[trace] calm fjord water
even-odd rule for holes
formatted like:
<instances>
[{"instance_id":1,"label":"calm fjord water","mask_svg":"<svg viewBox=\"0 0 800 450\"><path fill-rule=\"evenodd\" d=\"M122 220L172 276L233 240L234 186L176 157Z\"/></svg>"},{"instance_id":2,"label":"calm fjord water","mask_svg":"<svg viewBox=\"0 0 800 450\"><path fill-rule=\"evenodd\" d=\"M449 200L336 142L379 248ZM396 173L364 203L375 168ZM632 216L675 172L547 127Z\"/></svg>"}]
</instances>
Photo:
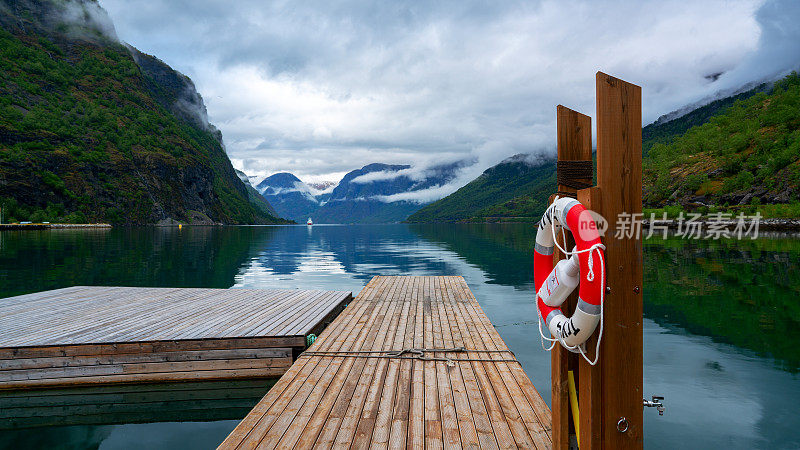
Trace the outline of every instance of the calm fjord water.
<instances>
[{"instance_id":1,"label":"calm fjord water","mask_svg":"<svg viewBox=\"0 0 800 450\"><path fill-rule=\"evenodd\" d=\"M537 333L532 278L533 226L532 225L414 225L156 228L0 232L0 297L76 285L109 285L187 287L309 288L359 291L373 275L463 275L482 306L547 402L550 398L549 354L542 350ZM753 241L651 240L645 244L644 393L666 395L667 412L660 418L654 409L645 411L645 448L800 448L800 377L800 238L789 236L774 236ZM265 382L203 384L199 386L133 388L122 397L116 392L64 392L58 399L69 397L73 414L46 427L24 428L34 422L22 416L50 414L47 404L64 404L64 400L44 400L32 394L22 402L39 408L6 408L0 416L0 447L59 446L70 448L214 448L267 389ZM130 408L94 417L83 404L107 397L132 399ZM201 412L188 413L192 404Z\"/></svg>"}]
</instances>

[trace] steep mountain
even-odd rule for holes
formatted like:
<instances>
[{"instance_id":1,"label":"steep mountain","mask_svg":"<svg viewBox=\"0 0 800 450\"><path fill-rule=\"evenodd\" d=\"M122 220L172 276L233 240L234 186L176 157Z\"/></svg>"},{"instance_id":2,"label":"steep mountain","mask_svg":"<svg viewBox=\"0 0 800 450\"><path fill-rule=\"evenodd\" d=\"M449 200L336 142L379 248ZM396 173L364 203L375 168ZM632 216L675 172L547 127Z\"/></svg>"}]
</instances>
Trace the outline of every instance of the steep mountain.
<instances>
[{"instance_id":1,"label":"steep mountain","mask_svg":"<svg viewBox=\"0 0 800 450\"><path fill-rule=\"evenodd\" d=\"M314 221L320 223L379 223L400 222L423 206L428 201L425 194L426 190L444 185L455 178L456 172L464 163L447 164L423 170L419 170L407 165L376 164L368 165L346 174L333 191L328 199L314 214Z\"/></svg>"},{"instance_id":2,"label":"steep mountain","mask_svg":"<svg viewBox=\"0 0 800 450\"><path fill-rule=\"evenodd\" d=\"M225 152L219 131L207 122L204 103L189 79L155 58L117 41L112 22L95 0L0 0L0 181L0 204L5 205L4 217L17 220L86 222L103 221L121 224L142 224L175 220L198 223L273 223L280 221L251 203L246 186L239 180Z\"/></svg>"},{"instance_id":3,"label":"steep mountain","mask_svg":"<svg viewBox=\"0 0 800 450\"><path fill-rule=\"evenodd\" d=\"M507 159L483 172L479 177L448 196L426 206L407 218L409 223L435 222L476 221L493 220L497 218L528 218L540 216L546 207L549 195L553 192L555 184L555 161L551 159L532 157L528 155L520 154Z\"/></svg>"},{"instance_id":4,"label":"steep mountain","mask_svg":"<svg viewBox=\"0 0 800 450\"><path fill-rule=\"evenodd\" d=\"M730 96L718 99L698 107L690 109L687 113L685 108L663 115L654 122L642 128L643 154L647 155L652 146L659 143L668 144L672 142L673 138L683 134L691 128L706 123L710 118L723 112L739 100L745 100L759 93L768 92L772 89L773 83L762 83L753 88L745 90Z\"/></svg>"},{"instance_id":5,"label":"steep mountain","mask_svg":"<svg viewBox=\"0 0 800 450\"><path fill-rule=\"evenodd\" d=\"M264 179L256 187L257 191L272 205L280 217L300 223L305 223L308 217L314 213L319 207L319 200L315 198L308 186L291 173L278 173Z\"/></svg>"},{"instance_id":6,"label":"steep mountain","mask_svg":"<svg viewBox=\"0 0 800 450\"><path fill-rule=\"evenodd\" d=\"M703 124L692 128L668 142L653 144L644 162L644 201L646 206L657 207L674 204L691 209L696 207L759 204L787 204L800 202L800 74L794 73L775 83L771 91L757 93L744 100L738 100Z\"/></svg>"},{"instance_id":7,"label":"steep mountain","mask_svg":"<svg viewBox=\"0 0 800 450\"><path fill-rule=\"evenodd\" d=\"M276 218L280 216L266 199L255 189L250 182L250 177L243 172L235 168L235 172L247 189L249 202L263 212Z\"/></svg>"}]
</instances>

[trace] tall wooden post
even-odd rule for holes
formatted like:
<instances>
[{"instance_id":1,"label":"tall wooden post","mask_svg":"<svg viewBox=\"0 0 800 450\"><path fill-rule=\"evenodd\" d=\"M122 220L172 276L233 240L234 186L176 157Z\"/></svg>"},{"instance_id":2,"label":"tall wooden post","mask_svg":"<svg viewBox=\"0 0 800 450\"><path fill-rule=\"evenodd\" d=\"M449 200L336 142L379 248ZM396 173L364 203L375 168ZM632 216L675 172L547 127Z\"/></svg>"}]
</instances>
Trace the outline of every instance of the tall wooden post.
<instances>
[{"instance_id":1,"label":"tall wooden post","mask_svg":"<svg viewBox=\"0 0 800 450\"><path fill-rule=\"evenodd\" d=\"M569 449L570 424L573 416L569 413L569 394L567 376L568 371L572 370L578 380L578 355L570 352L559 345L555 345L551 354L551 373L552 385L551 406L553 422L553 449ZM591 161L592 142L591 135L591 118L560 105L557 108L557 143L558 161ZM559 183L558 188L560 196L568 195L573 197L577 196L577 190L573 187ZM574 311L577 304L577 290L565 302L563 306L565 311ZM554 253L554 263L565 257L557 249ZM560 243L566 249L570 249L574 242L569 237L567 242ZM591 177L580 181L589 184L593 181Z\"/></svg>"},{"instance_id":2,"label":"tall wooden post","mask_svg":"<svg viewBox=\"0 0 800 450\"><path fill-rule=\"evenodd\" d=\"M633 221L639 220L642 209L642 153L641 88L598 71L596 76L597 96L597 180L602 198L599 213L608 220L609 226L604 242L606 249L607 285L610 289L605 306L605 328L602 340L599 367L601 371L601 414L603 447L607 449L624 449L643 448L643 331L642 327L643 315L642 287L643 281L643 251L641 233L634 233L630 236L618 236L618 232L624 228L624 214L633 215ZM627 422L629 428L623 432L616 426L621 422L621 430Z\"/></svg>"},{"instance_id":3,"label":"tall wooden post","mask_svg":"<svg viewBox=\"0 0 800 450\"><path fill-rule=\"evenodd\" d=\"M643 306L642 300L643 262L641 234L635 232L619 235L631 222L638 220L642 205L641 129L641 88L599 72L596 77L597 95L597 186L577 191L577 198L588 208L602 215L608 222L608 228L602 240L606 247L605 266L607 289L604 305L604 327L599 360L596 366L591 366L582 359L578 361L578 378L580 450L603 449L641 449L643 445L643 341L642 328ZM559 449L566 448L569 429L569 418L562 413L567 406L566 375L570 362L562 349L552 355L553 395L552 399L553 425L553 447ZM590 360L595 358L596 332L586 344ZM559 114L559 160L562 156L562 128ZM574 311L574 305L565 310Z\"/></svg>"}]
</instances>

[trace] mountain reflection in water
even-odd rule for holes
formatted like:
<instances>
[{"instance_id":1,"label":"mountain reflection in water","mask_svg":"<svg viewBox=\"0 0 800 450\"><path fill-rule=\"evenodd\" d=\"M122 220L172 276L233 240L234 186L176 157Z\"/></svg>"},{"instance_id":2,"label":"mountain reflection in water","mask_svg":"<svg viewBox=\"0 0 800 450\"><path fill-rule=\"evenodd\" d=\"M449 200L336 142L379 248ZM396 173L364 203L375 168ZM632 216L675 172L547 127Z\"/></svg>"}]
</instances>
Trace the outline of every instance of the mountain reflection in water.
<instances>
[{"instance_id":1,"label":"mountain reflection in water","mask_svg":"<svg viewBox=\"0 0 800 450\"><path fill-rule=\"evenodd\" d=\"M77 230L0 232L0 297L74 285L98 285L333 289L359 291L373 275L461 275L547 402L550 396L549 354L540 349L532 284L534 228L531 224L443 224L439 225L398 225L245 227L121 228L102 231ZM800 241L794 236L778 235L754 241L656 239L645 241L644 299L645 395L665 395L667 408L664 417L645 410L645 444L647 448L698 448L722 445L733 448L800 448L800 417L793 406L800 402L800 351L797 347L800 337ZM167 417L154 413L109 424L71 424L67 434L75 437L76 448L91 447L90 440L103 448L124 447L146 433L149 447L180 448L183 441L212 448L236 425L235 417ZM66 431L55 423L42 423L35 433L17 433L32 439ZM5 414L11 427L32 426L36 421ZM13 445L36 444L23 439Z\"/></svg>"}]
</instances>

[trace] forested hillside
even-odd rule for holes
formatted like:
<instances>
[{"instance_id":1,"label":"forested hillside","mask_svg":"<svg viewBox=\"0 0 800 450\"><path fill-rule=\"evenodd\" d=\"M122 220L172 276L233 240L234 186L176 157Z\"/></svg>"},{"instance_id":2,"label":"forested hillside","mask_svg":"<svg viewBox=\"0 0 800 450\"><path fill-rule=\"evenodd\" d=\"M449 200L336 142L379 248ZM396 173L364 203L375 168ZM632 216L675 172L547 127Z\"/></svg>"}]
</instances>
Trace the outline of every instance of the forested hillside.
<instances>
[{"instance_id":1,"label":"forested hillside","mask_svg":"<svg viewBox=\"0 0 800 450\"><path fill-rule=\"evenodd\" d=\"M725 206L752 204L796 204L800 199L800 75L793 73L776 83L770 93L759 93L744 100L738 100L702 125L694 127L667 143L655 143L644 160L644 202L649 206L680 205L684 207Z\"/></svg>"},{"instance_id":2,"label":"forested hillside","mask_svg":"<svg viewBox=\"0 0 800 450\"><path fill-rule=\"evenodd\" d=\"M555 190L555 160L530 159L527 155L516 155L488 169L477 178L452 194L425 207L408 217L407 221L413 223L467 221L518 220L529 220L536 216L540 216L546 207L549 196Z\"/></svg>"},{"instance_id":3,"label":"forested hillside","mask_svg":"<svg viewBox=\"0 0 800 450\"><path fill-rule=\"evenodd\" d=\"M157 59L117 42L109 19L95 1L0 1L0 184L0 205L4 207L5 220L88 222L99 221L126 224L141 224L175 220L196 223L274 223L279 220L249 202L246 186L238 179L222 145L220 133L205 120L205 108L191 81Z\"/></svg>"},{"instance_id":4,"label":"forested hillside","mask_svg":"<svg viewBox=\"0 0 800 450\"><path fill-rule=\"evenodd\" d=\"M731 96L718 99L690 111L682 115L678 115L683 111L676 111L665 115L642 129L643 152L646 156L650 149L657 143L669 144L676 136L680 136L693 127L704 124L712 117L724 112L738 100L744 100L760 93L772 91L772 84L762 83L755 87Z\"/></svg>"}]
</instances>

